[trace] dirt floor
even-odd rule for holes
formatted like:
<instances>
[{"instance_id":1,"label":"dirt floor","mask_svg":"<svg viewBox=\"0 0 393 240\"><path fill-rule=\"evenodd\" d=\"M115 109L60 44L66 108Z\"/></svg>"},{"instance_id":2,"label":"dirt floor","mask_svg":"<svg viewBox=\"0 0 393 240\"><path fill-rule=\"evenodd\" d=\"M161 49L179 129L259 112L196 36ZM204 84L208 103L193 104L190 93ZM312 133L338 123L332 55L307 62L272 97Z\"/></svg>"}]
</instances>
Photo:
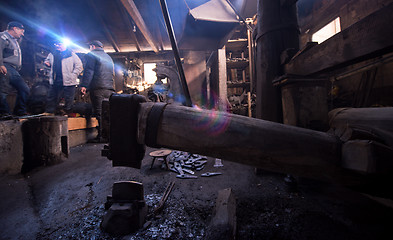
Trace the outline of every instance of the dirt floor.
<instances>
[{"instance_id":1,"label":"dirt floor","mask_svg":"<svg viewBox=\"0 0 393 240\"><path fill-rule=\"evenodd\" d=\"M70 157L62 163L37 169L25 175L4 176L0 177L0 239L159 239L205 239L207 226L210 222L218 191L230 187L237 198L237 239L391 239L393 235L393 213L392 209L379 204L365 196L331 184L298 178L298 191L290 191L284 180L284 175L265 172L256 174L253 167L222 160L224 167L214 168L215 159L209 158L205 168L195 173L198 179L177 179L176 173L162 169L159 161L150 169L152 159L146 154L141 170L122 167L112 167L111 162L99 154L104 144L88 144L71 149ZM113 182L131 180L143 183L145 200L150 214L160 200L167 186L171 181L175 181L175 186L168 199L162 212L147 228L126 236L112 236L100 230L100 224L105 212L106 197L111 194ZM208 171L221 172L223 175L201 178L200 174ZM155 150L148 148L148 152Z\"/></svg>"}]
</instances>

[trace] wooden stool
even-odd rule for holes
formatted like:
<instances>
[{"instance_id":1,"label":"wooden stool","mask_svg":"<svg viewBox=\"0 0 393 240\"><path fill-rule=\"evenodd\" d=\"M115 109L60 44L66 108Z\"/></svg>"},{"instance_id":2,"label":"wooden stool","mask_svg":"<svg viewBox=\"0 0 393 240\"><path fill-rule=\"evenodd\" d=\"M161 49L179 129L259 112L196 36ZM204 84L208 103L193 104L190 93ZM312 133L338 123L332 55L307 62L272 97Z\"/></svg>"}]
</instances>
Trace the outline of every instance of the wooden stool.
<instances>
[{"instance_id":1,"label":"wooden stool","mask_svg":"<svg viewBox=\"0 0 393 240\"><path fill-rule=\"evenodd\" d=\"M156 158L160 158L161 156L165 162L166 166L168 170L170 169L168 164L167 157L170 153L171 155L172 150L162 149L164 150L160 150L154 151L148 154L153 158L150 169L152 169L152 168L154 164L154 162Z\"/></svg>"}]
</instances>

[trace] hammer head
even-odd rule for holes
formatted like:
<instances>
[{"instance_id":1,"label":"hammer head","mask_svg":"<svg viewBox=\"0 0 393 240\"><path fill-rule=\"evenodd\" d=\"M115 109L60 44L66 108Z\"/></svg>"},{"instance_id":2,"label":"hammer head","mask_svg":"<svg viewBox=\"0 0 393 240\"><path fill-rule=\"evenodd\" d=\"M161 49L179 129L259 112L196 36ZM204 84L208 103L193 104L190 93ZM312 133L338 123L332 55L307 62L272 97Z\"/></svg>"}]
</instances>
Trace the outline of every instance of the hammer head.
<instances>
[{"instance_id":1,"label":"hammer head","mask_svg":"<svg viewBox=\"0 0 393 240\"><path fill-rule=\"evenodd\" d=\"M144 96L133 94L112 94L109 100L109 115L110 113L109 122L110 120L109 146L105 146L102 151L102 155L113 161L112 162L113 166L123 166L141 169L141 162L145 154L145 145L141 144L138 144L137 140L139 104L146 101Z\"/></svg>"}]
</instances>

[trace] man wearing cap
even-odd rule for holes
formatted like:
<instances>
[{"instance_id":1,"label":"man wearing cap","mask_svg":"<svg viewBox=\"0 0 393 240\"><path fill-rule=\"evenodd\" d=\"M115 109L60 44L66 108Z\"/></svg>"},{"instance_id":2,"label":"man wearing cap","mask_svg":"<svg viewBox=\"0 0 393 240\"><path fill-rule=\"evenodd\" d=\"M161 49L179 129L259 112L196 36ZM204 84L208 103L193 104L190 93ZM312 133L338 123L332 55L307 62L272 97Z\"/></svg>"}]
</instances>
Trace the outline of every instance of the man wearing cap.
<instances>
[{"instance_id":1,"label":"man wearing cap","mask_svg":"<svg viewBox=\"0 0 393 240\"><path fill-rule=\"evenodd\" d=\"M85 94L88 89L90 93L90 98L92 103L93 109L93 113L96 117L99 123L99 133L97 138L99 141L101 134L100 128L101 122L102 101L109 98L114 91L114 65L113 61L109 55L103 51L103 45L99 40L95 40L91 42L90 41L89 46L91 51L85 56L86 64L85 63L83 78L80 85L81 94Z\"/></svg>"},{"instance_id":2,"label":"man wearing cap","mask_svg":"<svg viewBox=\"0 0 393 240\"><path fill-rule=\"evenodd\" d=\"M48 95L45 115L52 115L54 114L59 103L61 95L64 97L65 102L64 109L60 113L61 115L71 113L74 101L75 92L77 83L77 79L79 75L83 70L83 65L79 57L73 52L67 48L66 44L60 41L54 43L56 50L53 54L50 52L44 62L47 66L51 67L49 82L51 86Z\"/></svg>"},{"instance_id":3,"label":"man wearing cap","mask_svg":"<svg viewBox=\"0 0 393 240\"><path fill-rule=\"evenodd\" d=\"M29 88L20 75L18 71L21 69L22 63L21 51L18 40L24 35L24 27L21 23L13 21L8 24L6 31L0 33L0 114L2 118L9 116L10 112L9 106L6 99L7 98L9 85L13 86L17 91L18 96L17 96L14 109L13 114L19 116L26 115L26 102L30 92Z\"/></svg>"}]
</instances>

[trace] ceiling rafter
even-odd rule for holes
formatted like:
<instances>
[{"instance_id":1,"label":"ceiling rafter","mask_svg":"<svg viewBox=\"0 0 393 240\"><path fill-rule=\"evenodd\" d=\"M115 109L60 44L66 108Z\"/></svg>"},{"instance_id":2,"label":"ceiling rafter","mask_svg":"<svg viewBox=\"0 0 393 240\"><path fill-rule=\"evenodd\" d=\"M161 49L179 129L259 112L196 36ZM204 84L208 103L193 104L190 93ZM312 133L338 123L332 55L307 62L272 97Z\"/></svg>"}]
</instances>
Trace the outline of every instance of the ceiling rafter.
<instances>
[{"instance_id":1,"label":"ceiling rafter","mask_svg":"<svg viewBox=\"0 0 393 240\"><path fill-rule=\"evenodd\" d=\"M91 7L93 8L95 13L101 24L104 31L104 33L106 37L110 42L112 46L116 52L120 52L120 47L119 49L118 45L115 40L108 28L107 25L102 17L93 1L94 0L89 0L88 2Z\"/></svg>"},{"instance_id":2,"label":"ceiling rafter","mask_svg":"<svg viewBox=\"0 0 393 240\"><path fill-rule=\"evenodd\" d=\"M159 52L159 49L151 33L148 29L145 22L142 17L140 13L133 0L121 0L121 2L138 27L145 38L155 53Z\"/></svg>"},{"instance_id":3,"label":"ceiling rafter","mask_svg":"<svg viewBox=\"0 0 393 240\"><path fill-rule=\"evenodd\" d=\"M131 23L130 20L129 15L126 11L122 4L121 5L120 1L116 1L117 5L120 10L123 20L127 26L129 35L130 35L131 39L135 42L137 50L137 51L141 51L140 43L139 42L137 38L135 33L134 32L134 27Z\"/></svg>"}]
</instances>

